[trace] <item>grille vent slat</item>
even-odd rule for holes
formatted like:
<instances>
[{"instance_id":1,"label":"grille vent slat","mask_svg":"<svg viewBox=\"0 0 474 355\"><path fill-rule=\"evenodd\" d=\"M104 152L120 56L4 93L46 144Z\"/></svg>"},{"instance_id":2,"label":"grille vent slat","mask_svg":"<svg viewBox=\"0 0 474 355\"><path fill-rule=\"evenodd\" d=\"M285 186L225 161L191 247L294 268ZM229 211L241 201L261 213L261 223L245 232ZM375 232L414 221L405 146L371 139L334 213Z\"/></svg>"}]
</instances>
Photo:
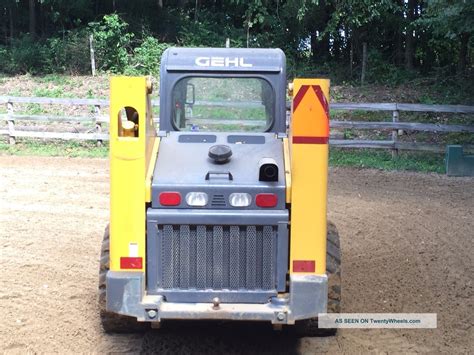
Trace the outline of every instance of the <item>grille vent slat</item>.
<instances>
[{"instance_id":1,"label":"grille vent slat","mask_svg":"<svg viewBox=\"0 0 474 355\"><path fill-rule=\"evenodd\" d=\"M227 203L224 195L220 194L215 194L212 196L211 205L213 207L226 207Z\"/></svg>"},{"instance_id":2,"label":"grille vent slat","mask_svg":"<svg viewBox=\"0 0 474 355\"><path fill-rule=\"evenodd\" d=\"M276 268L277 226L240 226L218 225L214 226L196 225L158 225L158 236L160 241L157 245L160 249L160 265L157 283L160 288L187 290L193 289L200 290L210 289L215 290L229 289L234 290L271 290L276 288Z\"/></svg>"}]
</instances>

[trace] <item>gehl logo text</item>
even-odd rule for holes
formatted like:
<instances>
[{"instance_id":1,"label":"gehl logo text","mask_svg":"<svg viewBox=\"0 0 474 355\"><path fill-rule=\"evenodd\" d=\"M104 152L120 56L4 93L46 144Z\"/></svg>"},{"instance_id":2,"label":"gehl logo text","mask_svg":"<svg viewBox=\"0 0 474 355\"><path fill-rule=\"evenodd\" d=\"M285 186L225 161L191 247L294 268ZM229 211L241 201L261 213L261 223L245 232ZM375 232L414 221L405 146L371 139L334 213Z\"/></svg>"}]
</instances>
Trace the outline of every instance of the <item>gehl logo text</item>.
<instances>
[{"instance_id":1,"label":"gehl logo text","mask_svg":"<svg viewBox=\"0 0 474 355\"><path fill-rule=\"evenodd\" d=\"M245 63L245 59L242 57L197 57L195 60L195 64L202 67L253 67L253 64L249 63Z\"/></svg>"}]
</instances>

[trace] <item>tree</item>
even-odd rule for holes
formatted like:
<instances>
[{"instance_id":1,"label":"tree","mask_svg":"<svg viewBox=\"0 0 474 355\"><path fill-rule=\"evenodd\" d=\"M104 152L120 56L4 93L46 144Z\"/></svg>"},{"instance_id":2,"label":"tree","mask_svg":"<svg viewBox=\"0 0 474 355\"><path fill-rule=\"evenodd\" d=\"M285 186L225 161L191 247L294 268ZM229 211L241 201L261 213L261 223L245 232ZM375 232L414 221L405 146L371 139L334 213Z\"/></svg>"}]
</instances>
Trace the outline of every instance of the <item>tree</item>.
<instances>
[{"instance_id":1,"label":"tree","mask_svg":"<svg viewBox=\"0 0 474 355\"><path fill-rule=\"evenodd\" d=\"M419 21L420 24L429 30L434 34L435 40L442 41L456 41L458 46L457 66L459 74L464 72L467 66L469 47L474 35L474 1L450 0L427 0L426 16Z\"/></svg>"},{"instance_id":2,"label":"tree","mask_svg":"<svg viewBox=\"0 0 474 355\"><path fill-rule=\"evenodd\" d=\"M36 5L35 7L36 0L29 0L29 32L32 37L35 37L36 35Z\"/></svg>"},{"instance_id":3,"label":"tree","mask_svg":"<svg viewBox=\"0 0 474 355\"><path fill-rule=\"evenodd\" d=\"M406 27L405 56L405 66L407 70L414 70L415 43L414 30L413 25L416 17L417 5L417 0L407 0L407 8L406 15L408 23Z\"/></svg>"}]
</instances>

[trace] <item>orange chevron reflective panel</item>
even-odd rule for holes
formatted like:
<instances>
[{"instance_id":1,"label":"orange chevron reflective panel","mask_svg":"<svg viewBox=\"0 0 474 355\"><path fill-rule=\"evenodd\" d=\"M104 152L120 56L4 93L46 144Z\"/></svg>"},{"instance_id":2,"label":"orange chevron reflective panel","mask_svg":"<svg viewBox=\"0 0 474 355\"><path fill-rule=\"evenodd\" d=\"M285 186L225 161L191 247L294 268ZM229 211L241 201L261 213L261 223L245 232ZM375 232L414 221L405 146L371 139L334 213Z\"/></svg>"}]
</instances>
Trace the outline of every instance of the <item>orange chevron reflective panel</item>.
<instances>
[{"instance_id":1,"label":"orange chevron reflective panel","mask_svg":"<svg viewBox=\"0 0 474 355\"><path fill-rule=\"evenodd\" d=\"M293 137L292 142L296 144L327 144L329 135L329 104L326 95L320 85L306 85L304 84L299 87L294 96L293 101L292 131Z\"/></svg>"}]
</instances>

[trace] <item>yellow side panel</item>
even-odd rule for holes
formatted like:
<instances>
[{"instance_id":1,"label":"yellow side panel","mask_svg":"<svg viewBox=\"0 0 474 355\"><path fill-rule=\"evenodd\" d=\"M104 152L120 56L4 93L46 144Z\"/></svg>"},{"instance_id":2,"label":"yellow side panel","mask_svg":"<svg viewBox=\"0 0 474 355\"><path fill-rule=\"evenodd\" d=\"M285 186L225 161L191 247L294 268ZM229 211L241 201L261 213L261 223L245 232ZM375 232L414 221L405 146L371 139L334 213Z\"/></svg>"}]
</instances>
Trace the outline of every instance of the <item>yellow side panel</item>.
<instances>
[{"instance_id":1,"label":"yellow side panel","mask_svg":"<svg viewBox=\"0 0 474 355\"><path fill-rule=\"evenodd\" d=\"M291 166L291 216L290 265L290 273L307 274L326 274L326 233L328 156L329 120L328 113L329 91L329 80L321 79L295 79L294 85L291 122L289 135Z\"/></svg>"},{"instance_id":2,"label":"yellow side panel","mask_svg":"<svg viewBox=\"0 0 474 355\"><path fill-rule=\"evenodd\" d=\"M292 167L291 216L290 270L293 274L293 260L306 260L315 261L315 274L322 274L326 273L326 234L327 192L327 174L328 158L328 145L294 144L292 149L294 162Z\"/></svg>"},{"instance_id":3,"label":"yellow side panel","mask_svg":"<svg viewBox=\"0 0 474 355\"><path fill-rule=\"evenodd\" d=\"M153 127L153 122L148 107L150 102L147 96L147 79L143 77L112 77L110 85L110 199L110 271L145 271L145 226L146 177L147 171L153 157L153 150L156 134ZM138 137L128 137L120 136L121 122L120 114L125 107L132 107L138 114ZM120 268L120 257L142 257L142 268L130 270Z\"/></svg>"},{"instance_id":4,"label":"yellow side panel","mask_svg":"<svg viewBox=\"0 0 474 355\"><path fill-rule=\"evenodd\" d=\"M290 155L288 138L284 138L283 141L284 165L285 171L286 193L286 203L290 203L291 201L291 188L292 184L291 175L291 162Z\"/></svg>"}]
</instances>

